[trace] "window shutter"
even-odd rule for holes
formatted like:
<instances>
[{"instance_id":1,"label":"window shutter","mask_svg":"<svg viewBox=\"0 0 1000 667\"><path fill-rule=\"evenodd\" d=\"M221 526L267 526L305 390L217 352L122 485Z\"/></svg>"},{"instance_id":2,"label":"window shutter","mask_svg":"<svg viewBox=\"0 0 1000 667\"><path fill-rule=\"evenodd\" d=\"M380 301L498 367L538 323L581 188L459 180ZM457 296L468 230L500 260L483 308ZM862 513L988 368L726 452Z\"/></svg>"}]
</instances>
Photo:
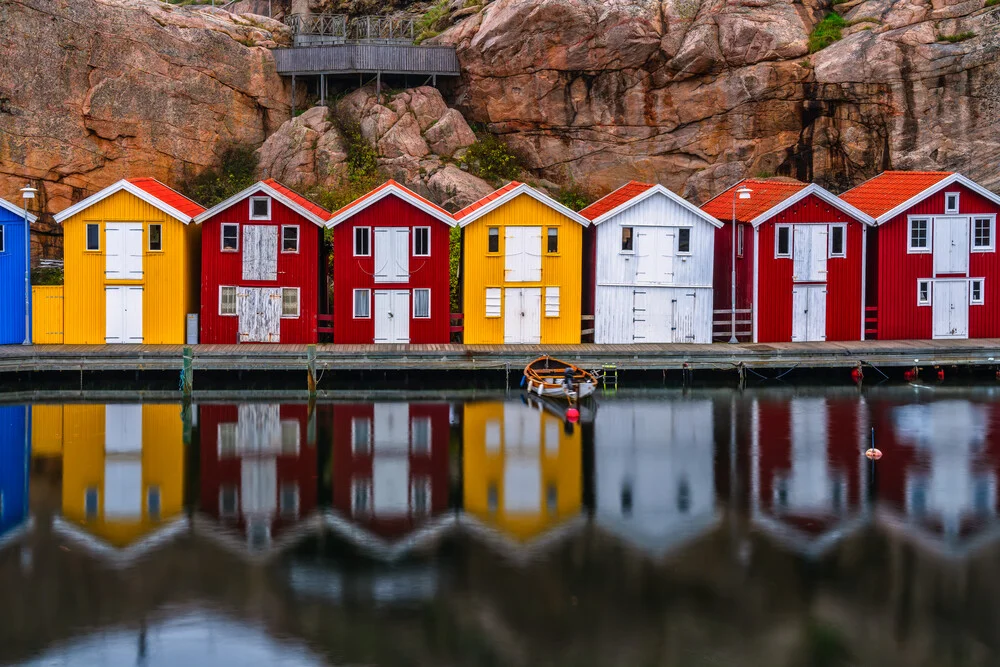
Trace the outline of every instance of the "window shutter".
<instances>
[{"instance_id":1,"label":"window shutter","mask_svg":"<svg viewBox=\"0 0 1000 667\"><path fill-rule=\"evenodd\" d=\"M560 311L560 287L545 287L545 317L559 317Z\"/></svg>"}]
</instances>

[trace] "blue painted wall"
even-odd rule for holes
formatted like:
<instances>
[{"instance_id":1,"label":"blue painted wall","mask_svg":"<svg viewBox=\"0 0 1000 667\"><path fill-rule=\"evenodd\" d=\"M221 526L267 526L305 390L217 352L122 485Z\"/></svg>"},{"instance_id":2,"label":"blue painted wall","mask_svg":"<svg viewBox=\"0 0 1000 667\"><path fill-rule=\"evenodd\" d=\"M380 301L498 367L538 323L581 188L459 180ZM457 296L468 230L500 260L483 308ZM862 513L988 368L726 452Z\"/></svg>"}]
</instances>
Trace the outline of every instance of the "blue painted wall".
<instances>
[{"instance_id":1,"label":"blue painted wall","mask_svg":"<svg viewBox=\"0 0 1000 667\"><path fill-rule=\"evenodd\" d=\"M0 253L0 344L18 344L23 342L25 335L25 291L24 287L25 251L24 221L22 217L0 206L0 223L3 227L3 249Z\"/></svg>"},{"instance_id":2,"label":"blue painted wall","mask_svg":"<svg viewBox=\"0 0 1000 667\"><path fill-rule=\"evenodd\" d=\"M27 519L29 506L28 485L29 462L30 458L27 422L28 409L22 405L0 407L0 494L2 494L2 510L0 510L0 540L10 532L21 526Z\"/></svg>"}]
</instances>

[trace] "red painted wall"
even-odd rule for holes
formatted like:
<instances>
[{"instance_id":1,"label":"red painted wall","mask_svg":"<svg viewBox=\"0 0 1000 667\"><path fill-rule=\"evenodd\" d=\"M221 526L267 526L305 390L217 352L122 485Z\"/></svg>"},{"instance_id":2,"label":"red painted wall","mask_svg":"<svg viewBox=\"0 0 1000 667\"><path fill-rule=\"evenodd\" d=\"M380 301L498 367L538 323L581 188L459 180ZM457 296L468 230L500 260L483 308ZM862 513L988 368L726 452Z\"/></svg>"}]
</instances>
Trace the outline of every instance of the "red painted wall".
<instances>
[{"instance_id":1,"label":"red painted wall","mask_svg":"<svg viewBox=\"0 0 1000 667\"><path fill-rule=\"evenodd\" d=\"M411 297L410 342L416 344L448 343L450 334L450 276L449 249L450 227L394 195L389 195L334 227L334 342L354 344L374 343L374 295L371 307L372 319L353 319L353 289L401 289L426 288L431 290L431 317L427 319L412 319L412 296ZM412 227L428 225L431 229L431 257L412 257L412 232L410 251L410 281L406 283L374 283L374 231L371 235L372 255L367 257L354 257L354 227Z\"/></svg>"},{"instance_id":2,"label":"red painted wall","mask_svg":"<svg viewBox=\"0 0 1000 667\"><path fill-rule=\"evenodd\" d=\"M271 221L249 221L249 196L202 223L202 259L200 329L200 343L234 344L238 342L238 317L219 315L219 286L224 285L255 287L300 287L300 316L296 318L282 318L280 331L281 343L313 343L317 341L317 315L320 304L320 287L322 279L320 255L323 250L323 230L277 200L272 199ZM243 281L242 276L242 226L247 224L279 226L278 281ZM225 223L240 223L240 252L221 252L221 224ZM281 225L299 225L299 253L280 253Z\"/></svg>"},{"instance_id":3,"label":"red painted wall","mask_svg":"<svg viewBox=\"0 0 1000 667\"><path fill-rule=\"evenodd\" d=\"M353 452L351 424L353 418L374 418L373 404L338 404L333 407L332 482L332 500L334 509L345 518L386 539L393 540L404 536L431 518L447 511L449 507L449 453L450 433L449 408L448 404L410 403L409 417L431 417L431 442L430 455L410 453L410 477L429 477L431 481L431 515L407 517L379 517L374 514L362 517L352 517L352 480L371 478L373 460L377 445L367 454Z\"/></svg>"},{"instance_id":4,"label":"red painted wall","mask_svg":"<svg viewBox=\"0 0 1000 667\"><path fill-rule=\"evenodd\" d=\"M908 216L913 215L941 216L945 209L945 192L960 192L959 215L997 214L1000 219L1000 207L963 186L954 185L932 195L878 227L878 258L877 297L879 340L932 338L933 306L917 306L917 280L925 278L933 278L933 255L929 253L921 254L908 254ZM969 277L984 278L984 304L969 306L969 338L1000 337L1000 260L995 250L987 253L970 253Z\"/></svg>"},{"instance_id":5,"label":"red painted wall","mask_svg":"<svg viewBox=\"0 0 1000 667\"><path fill-rule=\"evenodd\" d=\"M716 230L714 273L714 310L729 310L731 300L732 256L732 230L731 221ZM752 290L754 237L752 225L740 223L738 227L744 237L744 254L736 258L737 286L737 309L747 309L752 307ZM717 327L713 330L717 334L724 330L728 333L729 328ZM714 320L725 319L725 314L714 315ZM749 319L748 315L738 315L737 320ZM737 330L746 329L746 325L737 325ZM740 336L740 341L749 340L748 337Z\"/></svg>"}]
</instances>

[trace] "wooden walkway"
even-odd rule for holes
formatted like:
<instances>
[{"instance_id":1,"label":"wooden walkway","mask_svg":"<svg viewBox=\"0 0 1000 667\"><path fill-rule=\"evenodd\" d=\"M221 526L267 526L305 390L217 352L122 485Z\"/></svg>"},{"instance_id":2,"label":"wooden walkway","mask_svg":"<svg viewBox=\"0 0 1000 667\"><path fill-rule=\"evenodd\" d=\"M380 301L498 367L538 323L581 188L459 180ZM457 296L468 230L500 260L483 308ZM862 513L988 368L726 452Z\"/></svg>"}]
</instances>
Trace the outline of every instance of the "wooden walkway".
<instances>
[{"instance_id":1,"label":"wooden walkway","mask_svg":"<svg viewBox=\"0 0 1000 667\"><path fill-rule=\"evenodd\" d=\"M669 345L665 344L624 345L316 345L316 369L321 370L408 370L429 371L522 369L529 361L547 353L593 370L612 364L618 369L671 370L680 368L726 370L742 365L752 368L847 368L863 363L881 367L901 367L941 365L990 366L1000 364L1000 339L937 341L891 341L760 344ZM0 347L0 373L48 371L181 370L184 346L178 345L12 345ZM275 345L245 344L241 345L192 345L194 370L304 370L307 366L307 345Z\"/></svg>"}]
</instances>

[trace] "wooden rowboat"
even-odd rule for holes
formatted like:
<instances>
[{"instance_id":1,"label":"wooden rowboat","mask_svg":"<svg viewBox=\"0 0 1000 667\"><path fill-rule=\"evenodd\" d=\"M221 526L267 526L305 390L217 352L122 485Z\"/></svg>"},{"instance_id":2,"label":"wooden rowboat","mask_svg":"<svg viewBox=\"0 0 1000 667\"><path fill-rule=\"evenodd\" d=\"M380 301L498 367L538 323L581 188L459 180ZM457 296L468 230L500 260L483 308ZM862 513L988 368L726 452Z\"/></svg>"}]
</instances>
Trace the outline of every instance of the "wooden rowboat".
<instances>
[{"instance_id":1,"label":"wooden rowboat","mask_svg":"<svg viewBox=\"0 0 1000 667\"><path fill-rule=\"evenodd\" d=\"M597 378L591 373L572 364L547 356L543 356L529 363L524 372L525 384L527 391L544 397L563 398L573 403L594 393L597 386ZM570 377L572 382L566 382Z\"/></svg>"}]
</instances>

